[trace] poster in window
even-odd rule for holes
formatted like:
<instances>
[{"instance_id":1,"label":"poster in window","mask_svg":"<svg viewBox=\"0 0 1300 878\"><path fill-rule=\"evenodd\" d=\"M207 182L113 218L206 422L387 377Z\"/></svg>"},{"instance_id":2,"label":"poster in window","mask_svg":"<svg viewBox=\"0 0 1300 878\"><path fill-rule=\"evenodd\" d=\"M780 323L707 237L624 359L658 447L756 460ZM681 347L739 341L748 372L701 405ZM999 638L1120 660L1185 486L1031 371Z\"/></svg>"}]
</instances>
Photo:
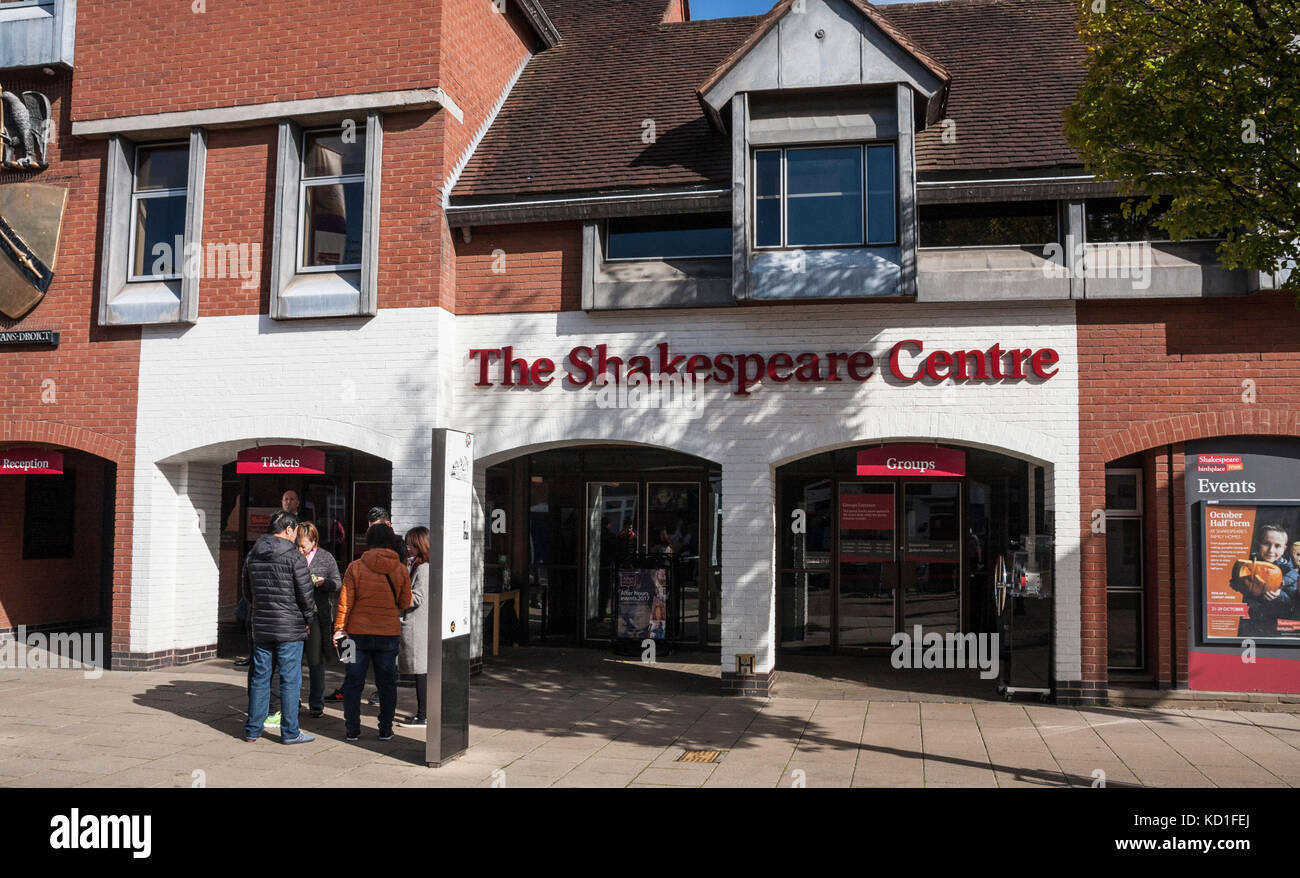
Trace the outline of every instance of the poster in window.
<instances>
[{"instance_id":1,"label":"poster in window","mask_svg":"<svg viewBox=\"0 0 1300 878\"><path fill-rule=\"evenodd\" d=\"M619 573L617 588L617 623L616 638L640 640L647 638L661 640L665 637L667 609L667 568L622 568Z\"/></svg>"},{"instance_id":2,"label":"poster in window","mask_svg":"<svg viewBox=\"0 0 1300 878\"><path fill-rule=\"evenodd\" d=\"M1300 578L1300 505L1208 504L1203 505L1203 587L1205 636L1209 641L1244 638L1300 642L1300 608L1297 604L1297 582Z\"/></svg>"}]
</instances>

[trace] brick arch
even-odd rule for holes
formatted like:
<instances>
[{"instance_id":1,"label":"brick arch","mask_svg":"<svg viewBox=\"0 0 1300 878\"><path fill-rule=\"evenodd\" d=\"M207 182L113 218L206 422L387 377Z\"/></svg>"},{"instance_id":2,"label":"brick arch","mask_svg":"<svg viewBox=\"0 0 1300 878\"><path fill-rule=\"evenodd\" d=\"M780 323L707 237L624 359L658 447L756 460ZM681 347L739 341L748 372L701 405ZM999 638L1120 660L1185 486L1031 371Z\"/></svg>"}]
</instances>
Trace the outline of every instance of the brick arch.
<instances>
[{"instance_id":1,"label":"brick arch","mask_svg":"<svg viewBox=\"0 0 1300 878\"><path fill-rule=\"evenodd\" d=\"M1200 439L1234 435L1265 435L1300 436L1300 409L1261 408L1254 405L1238 404L1237 405L1212 407L1199 412L1134 423L1126 429L1102 438L1097 446L1104 460L1114 460L1157 446Z\"/></svg>"},{"instance_id":2,"label":"brick arch","mask_svg":"<svg viewBox=\"0 0 1300 878\"><path fill-rule=\"evenodd\" d=\"M0 444L28 443L53 445L85 452L116 463L122 463L127 455L127 450L123 443L106 435L78 427L51 421L22 421L0 420Z\"/></svg>"}]
</instances>

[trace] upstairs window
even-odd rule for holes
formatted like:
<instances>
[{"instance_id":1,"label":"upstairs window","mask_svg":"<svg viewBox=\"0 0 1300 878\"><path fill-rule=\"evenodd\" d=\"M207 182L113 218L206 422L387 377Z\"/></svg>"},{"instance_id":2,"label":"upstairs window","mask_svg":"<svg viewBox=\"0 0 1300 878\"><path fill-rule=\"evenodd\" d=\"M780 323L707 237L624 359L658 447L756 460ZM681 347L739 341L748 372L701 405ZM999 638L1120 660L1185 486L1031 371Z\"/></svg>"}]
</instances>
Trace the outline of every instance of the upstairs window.
<instances>
[{"instance_id":1,"label":"upstairs window","mask_svg":"<svg viewBox=\"0 0 1300 878\"><path fill-rule=\"evenodd\" d=\"M731 218L729 214L687 214L683 215L620 218L609 220L605 256L606 260L629 260L727 257L731 256L732 240Z\"/></svg>"},{"instance_id":2,"label":"upstairs window","mask_svg":"<svg viewBox=\"0 0 1300 878\"><path fill-rule=\"evenodd\" d=\"M132 191L131 266L130 281L173 280L180 277L184 254L184 238L188 197L189 145L185 143L140 146L136 151Z\"/></svg>"},{"instance_id":3,"label":"upstairs window","mask_svg":"<svg viewBox=\"0 0 1300 878\"><path fill-rule=\"evenodd\" d=\"M814 147L793 147L755 152L755 242L758 247L847 247L896 243L895 149L892 144Z\"/></svg>"},{"instance_id":4,"label":"upstairs window","mask_svg":"<svg viewBox=\"0 0 1300 878\"><path fill-rule=\"evenodd\" d=\"M1108 199L1091 199L1086 202L1086 239L1093 243L1108 243L1142 241L1169 241L1167 233L1156 227L1155 223L1161 219L1167 207L1167 199L1157 204L1143 216L1132 214L1125 216L1124 207L1126 201L1134 205L1142 200L1112 198Z\"/></svg>"},{"instance_id":5,"label":"upstairs window","mask_svg":"<svg viewBox=\"0 0 1300 878\"><path fill-rule=\"evenodd\" d=\"M1057 202L1052 201L1015 202L923 205L919 207L919 246L924 247L967 247L1026 246L1038 248L1060 239Z\"/></svg>"},{"instance_id":6,"label":"upstairs window","mask_svg":"<svg viewBox=\"0 0 1300 878\"><path fill-rule=\"evenodd\" d=\"M361 266L365 184L366 135L363 127L344 132L343 128L306 132L303 137L300 212L301 222L299 271L359 270Z\"/></svg>"}]
</instances>

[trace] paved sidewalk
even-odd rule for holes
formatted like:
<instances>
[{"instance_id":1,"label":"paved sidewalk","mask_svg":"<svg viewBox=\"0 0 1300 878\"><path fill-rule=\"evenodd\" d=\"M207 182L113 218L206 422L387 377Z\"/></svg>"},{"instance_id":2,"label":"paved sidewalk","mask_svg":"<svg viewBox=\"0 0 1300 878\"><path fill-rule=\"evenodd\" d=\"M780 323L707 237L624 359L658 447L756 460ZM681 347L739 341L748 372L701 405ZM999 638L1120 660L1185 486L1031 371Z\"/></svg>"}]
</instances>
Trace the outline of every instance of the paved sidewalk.
<instances>
[{"instance_id":1,"label":"paved sidewalk","mask_svg":"<svg viewBox=\"0 0 1300 878\"><path fill-rule=\"evenodd\" d=\"M1104 775L1106 786L1300 786L1300 714L1225 710L1070 708L1027 702L1008 703L963 693L960 683L931 696L895 688L871 689L817 677L806 689L795 675L770 700L717 696L716 657L677 658L652 666L620 661L600 652L517 649L490 664L471 687L471 747L464 756L439 770L423 765L423 732L399 729L393 742L376 741L375 709L366 705L361 742L344 743L341 705L330 705L324 717L301 724L319 738L312 744L283 748L271 731L255 744L242 742L246 675L225 659L149 673L110 672L93 681L76 670L0 670L0 786L408 786L713 787L717 786L1034 787L1091 786ZM685 750L724 750L715 763L678 762ZM414 709L413 689L400 689L399 717Z\"/></svg>"}]
</instances>

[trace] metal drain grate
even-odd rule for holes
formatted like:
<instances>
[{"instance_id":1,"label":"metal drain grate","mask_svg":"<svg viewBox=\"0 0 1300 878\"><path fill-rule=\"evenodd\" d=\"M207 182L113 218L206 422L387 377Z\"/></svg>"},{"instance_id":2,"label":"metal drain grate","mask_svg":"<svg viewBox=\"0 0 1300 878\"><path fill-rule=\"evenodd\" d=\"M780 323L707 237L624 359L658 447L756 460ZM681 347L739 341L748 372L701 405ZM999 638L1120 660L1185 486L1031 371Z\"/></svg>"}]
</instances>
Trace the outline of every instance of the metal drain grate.
<instances>
[{"instance_id":1,"label":"metal drain grate","mask_svg":"<svg viewBox=\"0 0 1300 878\"><path fill-rule=\"evenodd\" d=\"M699 763L717 763L726 750L686 750L681 754L676 761L680 762Z\"/></svg>"}]
</instances>

